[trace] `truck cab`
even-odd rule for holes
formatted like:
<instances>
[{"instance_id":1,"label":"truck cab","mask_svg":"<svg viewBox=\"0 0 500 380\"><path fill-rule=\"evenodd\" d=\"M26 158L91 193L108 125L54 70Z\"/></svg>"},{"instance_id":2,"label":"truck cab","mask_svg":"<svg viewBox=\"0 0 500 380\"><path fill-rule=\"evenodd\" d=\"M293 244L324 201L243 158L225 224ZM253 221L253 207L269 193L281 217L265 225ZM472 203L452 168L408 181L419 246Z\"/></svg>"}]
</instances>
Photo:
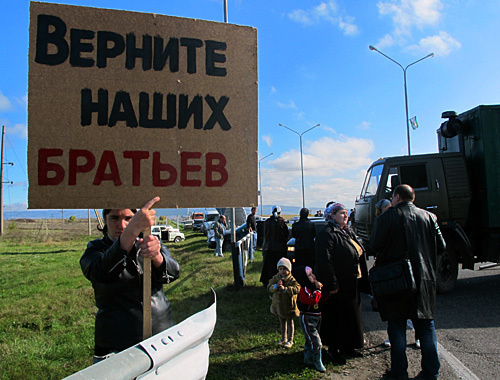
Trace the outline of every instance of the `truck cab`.
<instances>
[{"instance_id":1,"label":"truck cab","mask_svg":"<svg viewBox=\"0 0 500 380\"><path fill-rule=\"evenodd\" d=\"M218 220L220 216L219 212L216 210L209 210L205 212L203 222L200 228L201 232L206 236L208 232L212 227L216 220Z\"/></svg>"},{"instance_id":2,"label":"truck cab","mask_svg":"<svg viewBox=\"0 0 500 380\"><path fill-rule=\"evenodd\" d=\"M369 239L375 216L375 204L381 199L391 199L393 188L402 183L407 184L413 187L416 196L415 205L437 215L439 220L443 222L450 219L458 221L462 226L465 222L471 198L468 177L463 175L465 171L465 163L462 156L457 153L435 154L393 157L381 159L374 162L368 171L360 194L356 200L356 232L366 243Z\"/></svg>"},{"instance_id":3,"label":"truck cab","mask_svg":"<svg viewBox=\"0 0 500 380\"><path fill-rule=\"evenodd\" d=\"M453 290L458 273L458 262L465 269L474 269L474 263L489 261L499 263L500 243L500 217L496 211L500 206L500 152L497 145L500 140L500 105L476 107L459 115L452 111L443 112L442 117L448 119L437 129L439 153L419 155L382 158L374 162L368 170L360 194L356 200L356 231L365 243L369 242L376 214L375 205L381 198L389 199L395 187L400 184L407 184L413 187L415 194L415 205L436 215L443 235L446 241L447 249L438 259L438 291L444 293Z\"/></svg>"},{"instance_id":4,"label":"truck cab","mask_svg":"<svg viewBox=\"0 0 500 380\"><path fill-rule=\"evenodd\" d=\"M193 230L201 230L201 227L203 223L204 217L204 213L200 212L195 212L192 214L193 226Z\"/></svg>"}]
</instances>

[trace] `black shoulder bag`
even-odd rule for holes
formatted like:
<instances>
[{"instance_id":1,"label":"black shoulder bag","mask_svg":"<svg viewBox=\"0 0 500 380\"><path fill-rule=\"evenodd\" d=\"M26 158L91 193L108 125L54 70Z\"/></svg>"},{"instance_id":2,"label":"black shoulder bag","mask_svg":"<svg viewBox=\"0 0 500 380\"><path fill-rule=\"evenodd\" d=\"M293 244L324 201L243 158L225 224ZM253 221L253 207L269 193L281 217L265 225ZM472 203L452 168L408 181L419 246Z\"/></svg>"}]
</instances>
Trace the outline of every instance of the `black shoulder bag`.
<instances>
[{"instance_id":1,"label":"black shoulder bag","mask_svg":"<svg viewBox=\"0 0 500 380\"><path fill-rule=\"evenodd\" d=\"M400 220L401 228L405 241L406 250L397 261L380 264L376 264L369 270L369 278L374 296L379 299L407 296L416 293L417 289L412 269L411 263L408 256L408 241L406 231L406 227L403 223L402 211L398 209L398 213Z\"/></svg>"}]
</instances>

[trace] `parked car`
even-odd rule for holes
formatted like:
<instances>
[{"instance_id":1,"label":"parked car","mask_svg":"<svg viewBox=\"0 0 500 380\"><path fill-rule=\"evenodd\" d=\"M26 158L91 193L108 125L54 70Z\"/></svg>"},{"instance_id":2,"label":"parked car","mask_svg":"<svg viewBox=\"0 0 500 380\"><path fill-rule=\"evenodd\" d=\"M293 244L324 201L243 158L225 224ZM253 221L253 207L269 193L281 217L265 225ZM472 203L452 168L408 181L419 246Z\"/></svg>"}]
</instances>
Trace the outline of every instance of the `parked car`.
<instances>
[{"instance_id":1,"label":"parked car","mask_svg":"<svg viewBox=\"0 0 500 380\"><path fill-rule=\"evenodd\" d=\"M181 224L184 226L184 229L192 229L193 227L193 220L189 219L185 219L187 220L181 220L180 223Z\"/></svg>"},{"instance_id":2,"label":"parked car","mask_svg":"<svg viewBox=\"0 0 500 380\"><path fill-rule=\"evenodd\" d=\"M161 241L173 242L177 243L185 240L185 235L177 229L172 226L168 225L154 225L151 229L153 235L157 236Z\"/></svg>"}]
</instances>

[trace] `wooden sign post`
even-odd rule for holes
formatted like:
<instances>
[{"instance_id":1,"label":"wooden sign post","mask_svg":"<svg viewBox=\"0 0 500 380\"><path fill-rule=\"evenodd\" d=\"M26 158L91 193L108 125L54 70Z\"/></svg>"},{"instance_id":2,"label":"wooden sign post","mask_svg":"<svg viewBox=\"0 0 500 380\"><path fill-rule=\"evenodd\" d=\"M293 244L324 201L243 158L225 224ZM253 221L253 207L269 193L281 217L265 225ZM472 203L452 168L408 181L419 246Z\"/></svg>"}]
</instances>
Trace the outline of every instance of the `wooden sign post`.
<instances>
[{"instance_id":1,"label":"wooden sign post","mask_svg":"<svg viewBox=\"0 0 500 380\"><path fill-rule=\"evenodd\" d=\"M152 336L152 318L151 295L151 261L152 261L150 257L144 257L143 266L143 340L147 339ZM151 228L150 228L144 232L144 236L147 236L151 234Z\"/></svg>"}]
</instances>

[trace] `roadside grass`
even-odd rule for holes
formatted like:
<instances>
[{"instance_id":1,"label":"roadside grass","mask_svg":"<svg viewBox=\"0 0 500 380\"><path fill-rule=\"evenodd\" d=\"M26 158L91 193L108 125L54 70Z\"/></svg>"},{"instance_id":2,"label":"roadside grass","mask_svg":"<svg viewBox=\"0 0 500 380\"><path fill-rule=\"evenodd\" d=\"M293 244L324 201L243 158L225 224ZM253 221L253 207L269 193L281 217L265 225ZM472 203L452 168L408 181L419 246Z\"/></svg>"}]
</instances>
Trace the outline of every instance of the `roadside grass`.
<instances>
[{"instance_id":1,"label":"roadside grass","mask_svg":"<svg viewBox=\"0 0 500 380\"><path fill-rule=\"evenodd\" d=\"M15 238L15 231L0 238L0 380L25 379L61 379L92 364L95 304L91 285L81 272L79 261L89 239L86 235L73 236L70 240L53 236L48 239L32 236L24 238L22 242ZM164 288L172 304L175 320L179 322L205 308L210 300L210 287L217 293L217 322L210 344L210 365L206 379L323 379L339 369L326 362L328 374L321 374L302 365L304 339L297 319L295 323L295 346L288 350L276 345L279 335L279 319L270 313L270 299L259 280L263 255L257 250L255 262L248 266L245 286L239 290L234 286L232 260L228 251L223 258L213 257L212 250L207 248L205 236L186 229L186 241L167 244L172 254L180 263L182 269L181 278Z\"/></svg>"}]
</instances>

